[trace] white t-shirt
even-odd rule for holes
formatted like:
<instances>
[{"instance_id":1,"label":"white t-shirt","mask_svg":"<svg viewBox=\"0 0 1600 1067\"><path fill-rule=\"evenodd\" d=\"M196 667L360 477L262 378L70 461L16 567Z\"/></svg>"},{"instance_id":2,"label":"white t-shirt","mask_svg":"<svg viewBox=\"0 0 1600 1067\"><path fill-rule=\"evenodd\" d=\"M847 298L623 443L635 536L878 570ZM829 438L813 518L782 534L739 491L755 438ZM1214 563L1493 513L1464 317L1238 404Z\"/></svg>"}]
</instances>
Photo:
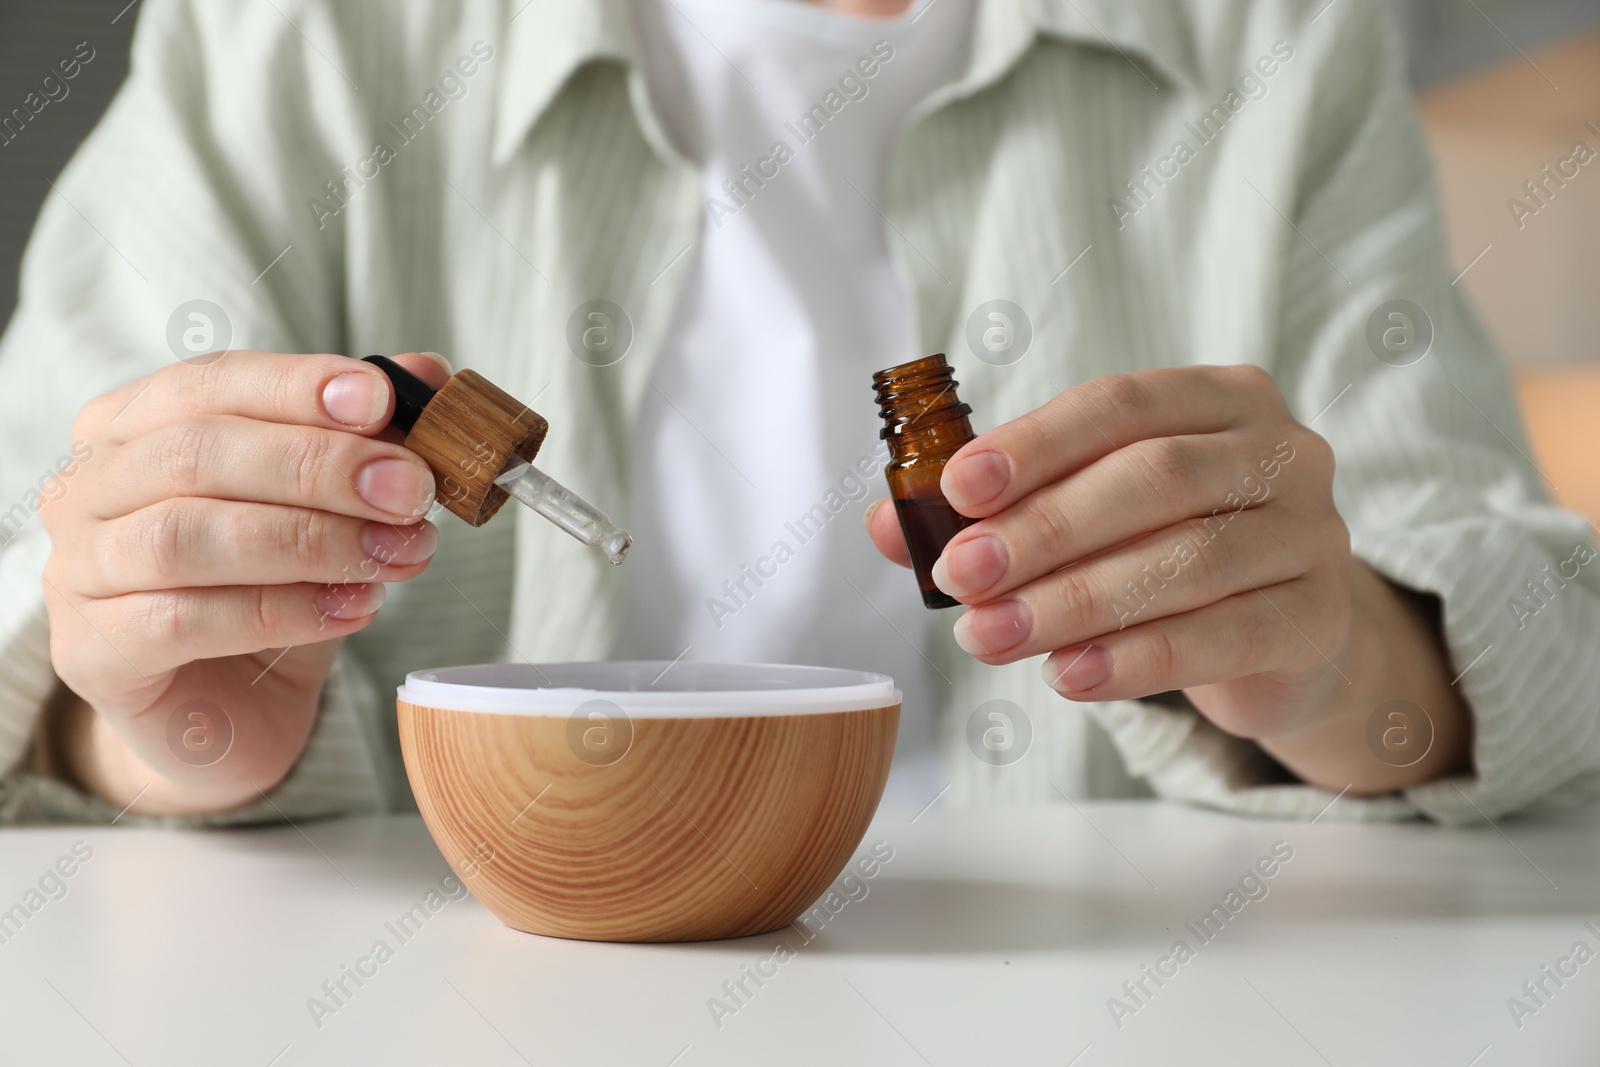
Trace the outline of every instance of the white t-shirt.
<instances>
[{"instance_id":1,"label":"white t-shirt","mask_svg":"<svg viewBox=\"0 0 1600 1067\"><path fill-rule=\"evenodd\" d=\"M909 110L955 75L965 52L971 0L935 0L893 20L853 17L793 0L645 0L638 5L645 75L653 106L678 150L701 167L707 214L701 238L689 254L683 294L643 406L632 457L634 490L625 524L636 537L625 575L623 624L612 653L617 657L812 663L888 672L904 692L897 784L935 773L932 710L945 685L922 651L929 627L954 621L922 608L913 577L875 552L861 524L866 503L885 494L884 449L870 383L871 372L927 354L915 349L908 295L889 258L880 208L890 147Z\"/></svg>"}]
</instances>

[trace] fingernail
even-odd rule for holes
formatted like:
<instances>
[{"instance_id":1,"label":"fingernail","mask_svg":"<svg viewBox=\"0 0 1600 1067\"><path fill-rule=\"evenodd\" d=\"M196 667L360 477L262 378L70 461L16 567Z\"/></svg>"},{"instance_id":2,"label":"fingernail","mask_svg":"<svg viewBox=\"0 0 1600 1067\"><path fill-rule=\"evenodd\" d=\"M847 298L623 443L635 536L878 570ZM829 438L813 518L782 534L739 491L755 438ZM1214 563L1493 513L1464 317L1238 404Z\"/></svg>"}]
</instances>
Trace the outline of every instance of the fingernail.
<instances>
[{"instance_id":1,"label":"fingernail","mask_svg":"<svg viewBox=\"0 0 1600 1067\"><path fill-rule=\"evenodd\" d=\"M1113 658L1109 650L1097 645L1088 645L1059 650L1044 662L1042 672L1047 683L1053 689L1064 692L1085 692L1103 684L1112 674Z\"/></svg>"},{"instance_id":2,"label":"fingernail","mask_svg":"<svg viewBox=\"0 0 1600 1067\"><path fill-rule=\"evenodd\" d=\"M866 510L864 518L864 524L870 530L875 513L881 505L887 502L887 498L879 498L871 503Z\"/></svg>"},{"instance_id":3,"label":"fingernail","mask_svg":"<svg viewBox=\"0 0 1600 1067\"><path fill-rule=\"evenodd\" d=\"M957 644L971 655L991 655L1004 652L1023 642L1031 630L1032 621L1031 608L1021 600L1012 599L971 609L957 620L953 632Z\"/></svg>"},{"instance_id":4,"label":"fingernail","mask_svg":"<svg viewBox=\"0 0 1600 1067\"><path fill-rule=\"evenodd\" d=\"M355 427L368 427L384 416L388 401L387 386L373 374L352 372L338 375L325 385L322 395L323 406L330 418L342 424Z\"/></svg>"},{"instance_id":5,"label":"fingernail","mask_svg":"<svg viewBox=\"0 0 1600 1067\"><path fill-rule=\"evenodd\" d=\"M360 532L360 543L367 557L383 565L411 565L430 559L436 550L438 539L438 529L428 522L401 526L368 521Z\"/></svg>"},{"instance_id":6,"label":"fingernail","mask_svg":"<svg viewBox=\"0 0 1600 1067\"><path fill-rule=\"evenodd\" d=\"M972 454L958 456L945 467L941 477L941 491L949 503L958 509L983 504L1000 495L1005 489L1010 477L1010 463L1003 454L993 451L983 451Z\"/></svg>"},{"instance_id":7,"label":"fingernail","mask_svg":"<svg viewBox=\"0 0 1600 1067\"><path fill-rule=\"evenodd\" d=\"M947 546L931 570L931 575L938 588L952 597L961 597L977 594L989 588L1002 578L1008 567L1009 560L1007 548L1000 539L991 535L981 535L959 543Z\"/></svg>"},{"instance_id":8,"label":"fingernail","mask_svg":"<svg viewBox=\"0 0 1600 1067\"><path fill-rule=\"evenodd\" d=\"M431 479L419 464L397 458L388 458L371 461L357 473L355 484L362 498L373 507L398 515L415 516L425 513L433 500L434 490Z\"/></svg>"},{"instance_id":9,"label":"fingernail","mask_svg":"<svg viewBox=\"0 0 1600 1067\"><path fill-rule=\"evenodd\" d=\"M380 583L326 585L316 595L316 607L320 616L346 620L363 617L377 611L386 600L386 586Z\"/></svg>"},{"instance_id":10,"label":"fingernail","mask_svg":"<svg viewBox=\"0 0 1600 1067\"><path fill-rule=\"evenodd\" d=\"M444 369L447 374L453 375L454 371L452 366L448 359L439 353L430 351L426 352L418 353L424 356L430 358L436 362Z\"/></svg>"}]
</instances>

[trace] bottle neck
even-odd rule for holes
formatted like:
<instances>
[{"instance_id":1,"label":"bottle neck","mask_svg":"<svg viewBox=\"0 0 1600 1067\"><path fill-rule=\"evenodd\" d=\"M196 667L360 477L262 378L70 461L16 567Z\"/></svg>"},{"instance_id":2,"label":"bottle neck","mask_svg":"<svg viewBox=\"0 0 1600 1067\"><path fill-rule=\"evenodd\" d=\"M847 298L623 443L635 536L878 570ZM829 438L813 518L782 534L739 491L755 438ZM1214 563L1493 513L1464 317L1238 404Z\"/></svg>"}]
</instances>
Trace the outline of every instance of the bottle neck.
<instances>
[{"instance_id":1,"label":"bottle neck","mask_svg":"<svg viewBox=\"0 0 1600 1067\"><path fill-rule=\"evenodd\" d=\"M959 400L952 369L942 353L878 372L873 379L880 414L885 424L879 435L888 443L892 461L904 461L922 455L932 456L953 451L974 437L968 417L972 408Z\"/></svg>"}]
</instances>

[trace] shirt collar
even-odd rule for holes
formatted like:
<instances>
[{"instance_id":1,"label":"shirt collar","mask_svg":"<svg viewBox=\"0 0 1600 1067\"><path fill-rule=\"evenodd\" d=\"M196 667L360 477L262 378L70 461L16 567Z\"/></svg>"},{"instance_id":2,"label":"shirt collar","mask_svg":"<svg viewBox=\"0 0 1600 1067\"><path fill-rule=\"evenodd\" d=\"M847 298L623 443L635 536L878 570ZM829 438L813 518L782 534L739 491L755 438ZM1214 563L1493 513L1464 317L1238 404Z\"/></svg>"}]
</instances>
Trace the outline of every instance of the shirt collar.
<instances>
[{"instance_id":1,"label":"shirt collar","mask_svg":"<svg viewBox=\"0 0 1600 1067\"><path fill-rule=\"evenodd\" d=\"M501 166L512 158L562 87L579 68L591 62L609 60L631 63L639 50L628 0L513 0L504 7L509 23L501 37L504 44L500 79L497 83L491 160Z\"/></svg>"},{"instance_id":2,"label":"shirt collar","mask_svg":"<svg viewBox=\"0 0 1600 1067\"><path fill-rule=\"evenodd\" d=\"M1028 9L1032 20L1043 34L1081 44L1115 51L1131 62L1139 63L1172 85L1197 91L1201 86L1193 51L1191 31L1193 16L1184 0L1003 0L1006 4Z\"/></svg>"},{"instance_id":3,"label":"shirt collar","mask_svg":"<svg viewBox=\"0 0 1600 1067\"><path fill-rule=\"evenodd\" d=\"M965 69L952 88L958 96L973 92L999 79L1021 58L1039 35L1112 51L1172 84L1193 88L1197 80L1179 0L976 0L972 46ZM630 0L532 0L514 14L508 4L501 73L496 89L492 158L496 166L509 162L571 75L590 62L611 60L632 67L638 49Z\"/></svg>"}]
</instances>

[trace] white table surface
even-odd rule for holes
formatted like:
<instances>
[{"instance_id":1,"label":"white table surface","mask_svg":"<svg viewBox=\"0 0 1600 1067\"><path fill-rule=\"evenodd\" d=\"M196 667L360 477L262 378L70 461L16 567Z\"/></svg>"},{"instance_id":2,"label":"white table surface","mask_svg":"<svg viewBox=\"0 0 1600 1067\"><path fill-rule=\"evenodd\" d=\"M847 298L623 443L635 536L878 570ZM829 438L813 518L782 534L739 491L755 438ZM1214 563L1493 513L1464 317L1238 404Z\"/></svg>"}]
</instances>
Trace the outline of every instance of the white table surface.
<instances>
[{"instance_id":1,"label":"white table surface","mask_svg":"<svg viewBox=\"0 0 1600 1067\"><path fill-rule=\"evenodd\" d=\"M1600 809L1476 830L1257 822L1153 802L1031 808L882 810L862 847L888 841L895 856L812 942L791 933L677 947L597 944L543 938L508 930L470 897L444 905L402 944L387 928L448 871L417 818L351 820L265 830L195 834L112 828L0 831L0 910L15 904L79 840L94 853L0 950L0 1065L24 1065L597 1064L686 1067L753 1064L996 1065L1228 1064L1485 1067L1600 1063L1600 958L1587 962L1517 1027L1506 1001L1581 940L1599 952L1600 848ZM1209 944L1184 930L1280 840L1295 854ZM1197 949L1119 1028L1106 1003L1182 936ZM317 1025L306 1002L383 938L394 952L341 1006ZM706 1003L782 940L795 954L719 1025Z\"/></svg>"}]
</instances>

